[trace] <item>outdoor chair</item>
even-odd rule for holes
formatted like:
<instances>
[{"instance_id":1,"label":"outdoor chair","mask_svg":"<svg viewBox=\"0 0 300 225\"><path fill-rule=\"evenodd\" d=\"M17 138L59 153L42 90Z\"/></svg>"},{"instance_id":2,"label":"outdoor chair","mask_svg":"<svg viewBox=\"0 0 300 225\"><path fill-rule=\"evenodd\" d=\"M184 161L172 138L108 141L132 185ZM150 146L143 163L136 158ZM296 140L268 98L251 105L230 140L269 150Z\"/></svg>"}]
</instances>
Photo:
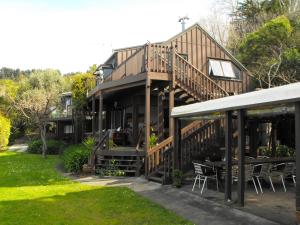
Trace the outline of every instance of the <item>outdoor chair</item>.
<instances>
[{"instance_id":1,"label":"outdoor chair","mask_svg":"<svg viewBox=\"0 0 300 225\"><path fill-rule=\"evenodd\" d=\"M194 167L196 176L195 179L193 186L192 191L194 191L194 188L197 182L198 179L199 181L199 190L201 187L201 181L203 181L201 192L201 196L202 195L205 185L207 185L207 181L208 179L212 179L216 181L217 188L217 192L219 190L218 185L218 180L217 171L212 167L205 165L193 162Z\"/></svg>"},{"instance_id":2,"label":"outdoor chair","mask_svg":"<svg viewBox=\"0 0 300 225\"><path fill-rule=\"evenodd\" d=\"M250 180L252 182L255 188L256 193L258 194L258 191L257 186L255 181L255 177L257 179L260 189L261 193L263 193L260 181L259 180L260 176L261 178L262 164L257 165L247 164L245 166L245 181L247 184Z\"/></svg>"},{"instance_id":3,"label":"outdoor chair","mask_svg":"<svg viewBox=\"0 0 300 225\"><path fill-rule=\"evenodd\" d=\"M296 167L294 164L294 167L292 177L295 188L296 186Z\"/></svg>"},{"instance_id":4,"label":"outdoor chair","mask_svg":"<svg viewBox=\"0 0 300 225\"><path fill-rule=\"evenodd\" d=\"M292 175L293 182L295 187L296 187L296 175Z\"/></svg>"},{"instance_id":5,"label":"outdoor chair","mask_svg":"<svg viewBox=\"0 0 300 225\"><path fill-rule=\"evenodd\" d=\"M285 193L286 191L285 183L284 181L285 177L285 173L284 170L285 172L286 163L281 163L274 165L270 170L269 177L270 183L273 190L275 193L275 189L274 187L272 178L276 177L280 177Z\"/></svg>"},{"instance_id":6,"label":"outdoor chair","mask_svg":"<svg viewBox=\"0 0 300 225\"><path fill-rule=\"evenodd\" d=\"M262 170L263 166L263 164L258 164L256 165L248 165L245 167L245 171L246 173L246 168L247 168L248 171L248 176L246 181L250 181L250 179L253 183L257 194L258 194L258 190L255 182L256 179L259 186L261 194L263 192L260 180L261 179L263 178Z\"/></svg>"}]
</instances>

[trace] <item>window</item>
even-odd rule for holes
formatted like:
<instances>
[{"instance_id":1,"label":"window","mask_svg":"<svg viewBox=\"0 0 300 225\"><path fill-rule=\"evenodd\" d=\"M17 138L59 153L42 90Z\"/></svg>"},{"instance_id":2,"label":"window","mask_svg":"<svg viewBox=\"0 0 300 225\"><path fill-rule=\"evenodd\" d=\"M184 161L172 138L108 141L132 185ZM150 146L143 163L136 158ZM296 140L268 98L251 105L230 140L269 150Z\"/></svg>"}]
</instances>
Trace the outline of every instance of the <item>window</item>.
<instances>
[{"instance_id":1,"label":"window","mask_svg":"<svg viewBox=\"0 0 300 225\"><path fill-rule=\"evenodd\" d=\"M221 77L238 79L240 78L240 74L241 72L233 63L229 61L219 60L209 59L209 75L213 76L217 76Z\"/></svg>"},{"instance_id":2,"label":"window","mask_svg":"<svg viewBox=\"0 0 300 225\"><path fill-rule=\"evenodd\" d=\"M73 133L72 129L72 125L65 125L64 128L64 134L72 134Z\"/></svg>"}]
</instances>

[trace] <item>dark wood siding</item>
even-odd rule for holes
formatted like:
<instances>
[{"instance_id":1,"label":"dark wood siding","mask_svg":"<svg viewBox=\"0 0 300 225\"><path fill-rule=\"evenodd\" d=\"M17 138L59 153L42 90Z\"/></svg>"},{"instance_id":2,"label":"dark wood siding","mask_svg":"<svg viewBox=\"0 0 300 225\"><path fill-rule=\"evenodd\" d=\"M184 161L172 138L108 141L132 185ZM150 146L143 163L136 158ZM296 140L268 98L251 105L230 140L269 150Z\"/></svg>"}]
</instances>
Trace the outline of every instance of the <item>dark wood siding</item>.
<instances>
[{"instance_id":1,"label":"dark wood siding","mask_svg":"<svg viewBox=\"0 0 300 225\"><path fill-rule=\"evenodd\" d=\"M142 47L133 47L131 48L127 48L116 50L117 54L117 65L119 65L127 59L132 55L138 50Z\"/></svg>"},{"instance_id":2,"label":"dark wood siding","mask_svg":"<svg viewBox=\"0 0 300 225\"><path fill-rule=\"evenodd\" d=\"M247 92L251 90L251 78L246 70L245 70L235 63L233 62L232 58L219 44L197 25L195 25L184 32L176 36L165 43L166 44L174 46L177 46L178 53L184 54L188 54L188 61L205 74L208 75L208 59L211 58L225 60L231 60L241 71L241 79L239 80L226 79L222 78L211 77L228 92L238 94L238 93Z\"/></svg>"}]
</instances>

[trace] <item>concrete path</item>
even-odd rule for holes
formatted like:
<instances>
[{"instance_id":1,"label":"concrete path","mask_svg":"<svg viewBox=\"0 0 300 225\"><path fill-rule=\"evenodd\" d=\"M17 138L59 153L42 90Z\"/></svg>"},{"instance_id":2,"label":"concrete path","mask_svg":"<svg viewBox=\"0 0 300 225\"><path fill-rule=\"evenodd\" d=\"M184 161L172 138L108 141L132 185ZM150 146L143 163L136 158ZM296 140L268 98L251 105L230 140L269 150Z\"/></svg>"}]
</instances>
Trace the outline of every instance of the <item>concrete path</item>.
<instances>
[{"instance_id":1,"label":"concrete path","mask_svg":"<svg viewBox=\"0 0 300 225\"><path fill-rule=\"evenodd\" d=\"M210 225L279 225L279 224L257 216L216 202L205 199L198 195L187 192L183 189L179 189L168 186L163 186L154 182L150 182L142 177L136 178L132 177L126 178L99 178L95 176L89 177L71 177L75 180L82 183L90 185L109 186L126 186L145 197L172 211L196 224L203 225L209 224Z\"/></svg>"},{"instance_id":2,"label":"concrete path","mask_svg":"<svg viewBox=\"0 0 300 225\"><path fill-rule=\"evenodd\" d=\"M28 145L26 144L15 144L13 145L8 147L8 151L23 152L27 151Z\"/></svg>"}]
</instances>

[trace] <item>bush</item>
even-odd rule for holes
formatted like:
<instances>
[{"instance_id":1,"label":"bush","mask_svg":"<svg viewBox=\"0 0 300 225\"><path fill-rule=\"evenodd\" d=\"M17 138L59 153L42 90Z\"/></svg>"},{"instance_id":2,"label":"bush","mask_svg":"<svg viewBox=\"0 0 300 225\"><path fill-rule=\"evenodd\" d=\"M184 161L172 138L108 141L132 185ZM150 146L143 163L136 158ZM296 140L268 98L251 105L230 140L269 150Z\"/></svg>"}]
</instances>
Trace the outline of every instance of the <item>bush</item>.
<instances>
[{"instance_id":1,"label":"bush","mask_svg":"<svg viewBox=\"0 0 300 225\"><path fill-rule=\"evenodd\" d=\"M62 160L63 158L63 163L65 168L68 172L77 173L78 173L82 170L82 166L87 163L88 163L88 159L91 153L91 150L84 145L83 144L80 144L76 145L72 145L68 147L64 150Z\"/></svg>"},{"instance_id":2,"label":"bush","mask_svg":"<svg viewBox=\"0 0 300 225\"><path fill-rule=\"evenodd\" d=\"M275 157L285 157L294 156L295 152L295 150L294 149L289 147L285 145L277 145L276 148ZM262 155L270 157L272 156L272 151L271 147L270 149L266 146L260 146L258 149L260 155Z\"/></svg>"},{"instance_id":3,"label":"bush","mask_svg":"<svg viewBox=\"0 0 300 225\"><path fill-rule=\"evenodd\" d=\"M11 124L9 119L0 114L0 150L7 146L9 140Z\"/></svg>"},{"instance_id":4,"label":"bush","mask_svg":"<svg viewBox=\"0 0 300 225\"><path fill-rule=\"evenodd\" d=\"M50 139L51 140L47 140L47 154L52 155L56 154L60 154L61 153L63 148L64 148L65 144L61 141ZM42 141L40 140L34 140L30 142L28 146L28 152L30 153L37 154L41 154L42 152Z\"/></svg>"},{"instance_id":5,"label":"bush","mask_svg":"<svg viewBox=\"0 0 300 225\"><path fill-rule=\"evenodd\" d=\"M183 172L181 170L175 169L173 172L173 185L178 188L182 186L183 178Z\"/></svg>"}]
</instances>

